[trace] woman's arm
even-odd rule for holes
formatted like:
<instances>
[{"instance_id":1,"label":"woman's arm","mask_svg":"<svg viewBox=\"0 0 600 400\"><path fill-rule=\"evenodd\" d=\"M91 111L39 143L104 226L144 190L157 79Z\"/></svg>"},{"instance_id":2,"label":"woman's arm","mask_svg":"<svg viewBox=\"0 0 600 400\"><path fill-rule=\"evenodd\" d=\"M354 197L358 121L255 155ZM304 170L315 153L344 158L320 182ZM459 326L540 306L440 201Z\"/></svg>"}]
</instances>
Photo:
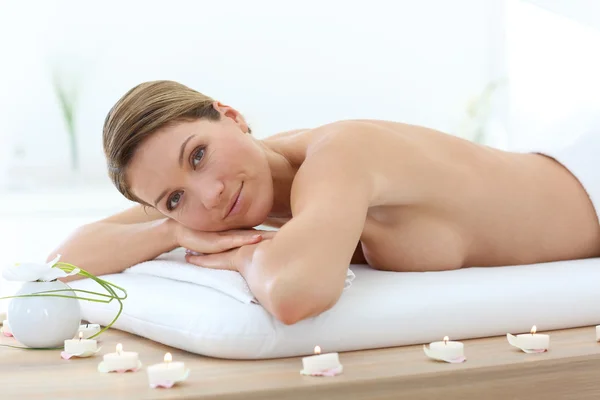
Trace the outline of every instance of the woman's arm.
<instances>
[{"instance_id":1,"label":"woman's arm","mask_svg":"<svg viewBox=\"0 0 600 400\"><path fill-rule=\"evenodd\" d=\"M181 246L205 253L216 253L246 245L258 243L266 233L260 231L248 230L221 232L204 232L191 230L164 216L153 208L136 206L111 217L82 226L76 230L49 255L48 260L53 259L57 254L61 254L61 261L76 265L98 276L120 272L138 263L153 259L162 254ZM77 275L69 279L77 279Z\"/></svg>"},{"instance_id":2,"label":"woman's arm","mask_svg":"<svg viewBox=\"0 0 600 400\"><path fill-rule=\"evenodd\" d=\"M105 219L81 226L68 237L49 255L48 259L54 258L56 254L61 254L61 261L70 263L80 267L96 275L102 275L120 272L127 268L140 262L152 259L163 253L174 249L177 245L173 233L173 224L155 209L136 206Z\"/></svg>"},{"instance_id":3,"label":"woman's arm","mask_svg":"<svg viewBox=\"0 0 600 400\"><path fill-rule=\"evenodd\" d=\"M280 229L273 238L252 246L245 246L232 252L187 258L191 263L208 267L236 269L244 276L257 299L275 317L288 325L325 311L336 303L343 290L346 275L362 233L368 209L374 195L373 172L368 166L370 153L365 151L365 142L351 139L352 132L344 132L343 135L334 135L311 152L299 170L293 183L291 201L294 217Z\"/></svg>"}]
</instances>

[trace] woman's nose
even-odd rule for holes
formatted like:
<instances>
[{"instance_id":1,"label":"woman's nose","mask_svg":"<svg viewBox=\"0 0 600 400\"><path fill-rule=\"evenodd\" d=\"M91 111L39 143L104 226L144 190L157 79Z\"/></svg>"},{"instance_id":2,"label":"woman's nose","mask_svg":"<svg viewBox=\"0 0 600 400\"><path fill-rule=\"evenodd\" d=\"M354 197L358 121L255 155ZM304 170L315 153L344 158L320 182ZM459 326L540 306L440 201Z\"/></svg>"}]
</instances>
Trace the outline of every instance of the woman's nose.
<instances>
[{"instance_id":1,"label":"woman's nose","mask_svg":"<svg viewBox=\"0 0 600 400\"><path fill-rule=\"evenodd\" d=\"M219 206L222 202L228 200L223 198L224 189L224 185L222 181L212 179L214 180L203 180L197 188L197 193L198 197L206 209L209 210Z\"/></svg>"}]
</instances>

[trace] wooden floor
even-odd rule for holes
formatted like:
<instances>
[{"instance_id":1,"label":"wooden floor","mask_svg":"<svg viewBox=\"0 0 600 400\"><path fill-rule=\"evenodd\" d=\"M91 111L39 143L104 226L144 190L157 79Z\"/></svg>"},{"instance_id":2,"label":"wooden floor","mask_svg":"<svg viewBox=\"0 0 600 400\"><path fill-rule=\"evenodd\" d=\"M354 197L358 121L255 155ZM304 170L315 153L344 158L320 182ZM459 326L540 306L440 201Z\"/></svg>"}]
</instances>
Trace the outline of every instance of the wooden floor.
<instances>
[{"instance_id":1,"label":"wooden floor","mask_svg":"<svg viewBox=\"0 0 600 400\"><path fill-rule=\"evenodd\" d=\"M525 354L508 345L505 337L500 337L465 341L465 350L468 360L462 364L450 364L435 362L426 358L420 346L342 353L339 358L344 366L344 374L331 378L306 377L299 374L301 358L254 361L237 361L213 359L187 353L118 331L111 331L103 336L101 352L95 358L62 360L57 351L23 350L0 347L0 399L101 399L106 400L129 399L307 399L311 397L333 399L508 399L600 399L600 344L596 343L594 326L569 330L551 332L551 351L541 354ZM102 354L114 351L115 344L121 342L125 350L138 351L145 366L161 361L165 352L170 351L175 361L183 360L191 370L190 378L179 386L169 389L149 389L145 370L123 374L101 374L96 369ZM2 337L0 343L12 344L15 340Z\"/></svg>"}]
</instances>

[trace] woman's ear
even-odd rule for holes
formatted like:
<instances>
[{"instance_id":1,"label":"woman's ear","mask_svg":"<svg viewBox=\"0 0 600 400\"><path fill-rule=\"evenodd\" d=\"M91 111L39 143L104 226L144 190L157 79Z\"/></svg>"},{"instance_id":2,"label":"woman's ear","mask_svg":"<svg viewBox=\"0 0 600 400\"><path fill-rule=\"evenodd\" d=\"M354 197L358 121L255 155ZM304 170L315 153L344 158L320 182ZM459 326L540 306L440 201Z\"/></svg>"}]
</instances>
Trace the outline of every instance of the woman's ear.
<instances>
[{"instance_id":1,"label":"woman's ear","mask_svg":"<svg viewBox=\"0 0 600 400\"><path fill-rule=\"evenodd\" d=\"M244 118L237 110L218 101L213 101L213 107L225 118L229 118L235 122L240 128L244 133L251 133L250 129L247 124Z\"/></svg>"}]
</instances>

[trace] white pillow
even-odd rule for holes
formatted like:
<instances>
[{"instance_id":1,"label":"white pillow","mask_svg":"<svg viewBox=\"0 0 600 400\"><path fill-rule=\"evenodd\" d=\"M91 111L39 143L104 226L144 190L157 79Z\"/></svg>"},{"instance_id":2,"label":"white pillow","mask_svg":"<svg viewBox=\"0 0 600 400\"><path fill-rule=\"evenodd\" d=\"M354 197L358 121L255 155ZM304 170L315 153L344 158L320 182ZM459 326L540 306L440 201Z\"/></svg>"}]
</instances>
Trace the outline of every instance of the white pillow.
<instances>
[{"instance_id":1,"label":"white pillow","mask_svg":"<svg viewBox=\"0 0 600 400\"><path fill-rule=\"evenodd\" d=\"M443 338L461 339L528 332L534 323L540 331L600 324L600 258L514 267L477 268L440 272L412 273L382 272L358 265L352 266L356 276L351 288L345 291L332 309L316 317L288 326L277 321L258 304L247 304L206 286L142 274L123 273L104 277L128 291L124 312L114 327L184 350L213 357L240 359L257 359L311 354L315 345L321 346L324 351L346 351L425 343ZM82 302L83 318L93 323L108 324L114 317L118 305ZM73 287L85 289L97 288L93 281L82 280L71 283Z\"/></svg>"},{"instance_id":2,"label":"white pillow","mask_svg":"<svg viewBox=\"0 0 600 400\"><path fill-rule=\"evenodd\" d=\"M141 263L125 270L124 273L148 275L166 278L174 280L192 283L203 286L210 287L234 298L246 304L252 303L258 303L247 284L244 278L237 271L221 270L200 267L190 264L185 261L185 249L178 249L169 253L165 253L154 260ZM355 276L352 271L348 268L344 289L350 287Z\"/></svg>"}]
</instances>

